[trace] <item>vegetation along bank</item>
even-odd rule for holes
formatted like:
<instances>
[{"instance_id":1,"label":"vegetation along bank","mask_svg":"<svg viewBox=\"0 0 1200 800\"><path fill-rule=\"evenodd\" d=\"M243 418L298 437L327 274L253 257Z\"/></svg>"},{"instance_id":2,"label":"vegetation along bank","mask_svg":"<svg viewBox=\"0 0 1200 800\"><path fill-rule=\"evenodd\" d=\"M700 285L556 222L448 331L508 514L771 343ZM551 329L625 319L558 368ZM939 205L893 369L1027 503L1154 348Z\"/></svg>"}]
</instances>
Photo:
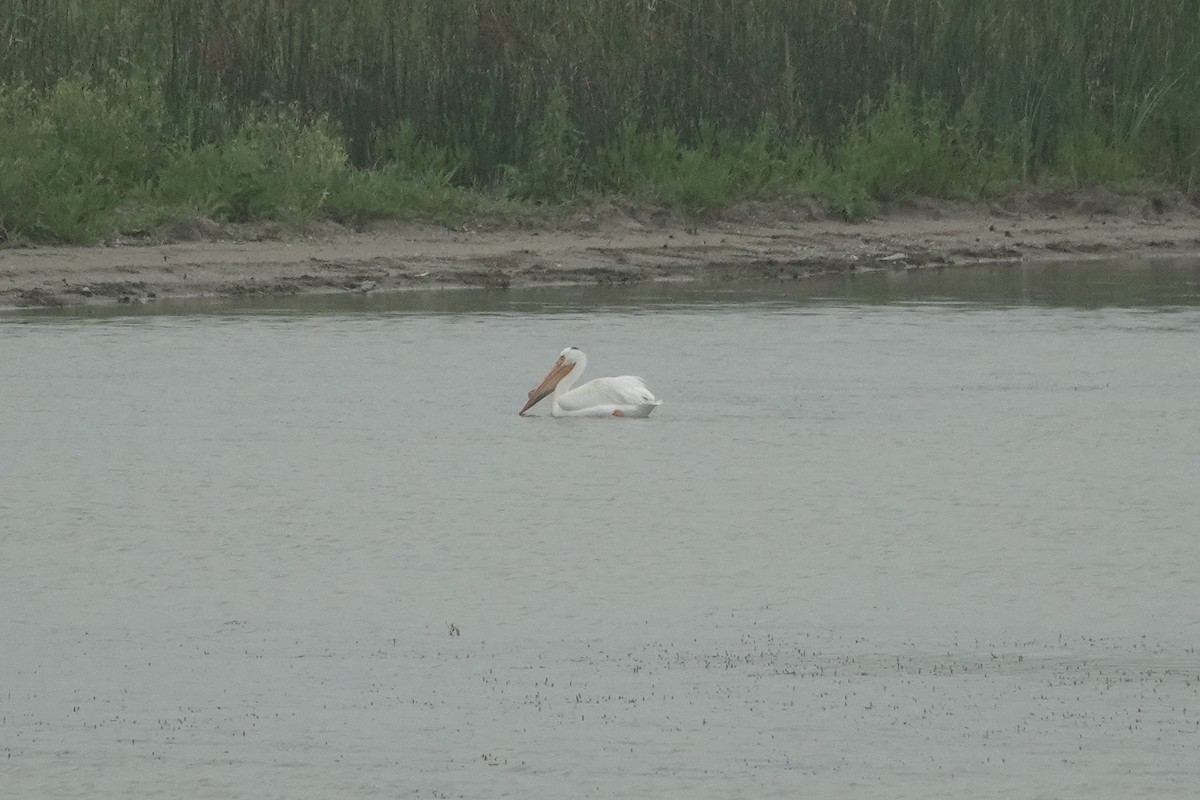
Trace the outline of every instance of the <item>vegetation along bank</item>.
<instances>
[{"instance_id":1,"label":"vegetation along bank","mask_svg":"<svg viewBox=\"0 0 1200 800\"><path fill-rule=\"evenodd\" d=\"M739 0L245 0L7 0L0 22L0 234L9 244L93 242L123 235L160 236L181 219L226 223L334 221L358 227L375 218L441 221L568 213L613 199L692 216L747 201L818 197L832 213L853 220L873 215L881 203L914 196L986 201L1032 185L1050 190L1103 186L1123 193L1168 190L1189 204L1200 194L1200 4L1178 0Z\"/></svg>"}]
</instances>

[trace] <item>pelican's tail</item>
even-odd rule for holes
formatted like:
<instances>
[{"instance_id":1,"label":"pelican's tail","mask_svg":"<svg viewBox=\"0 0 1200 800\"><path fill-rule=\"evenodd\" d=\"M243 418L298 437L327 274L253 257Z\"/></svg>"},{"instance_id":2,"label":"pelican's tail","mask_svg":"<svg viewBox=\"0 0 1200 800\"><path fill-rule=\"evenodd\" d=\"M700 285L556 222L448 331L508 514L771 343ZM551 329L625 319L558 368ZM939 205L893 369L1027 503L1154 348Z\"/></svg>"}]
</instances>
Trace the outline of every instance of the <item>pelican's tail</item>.
<instances>
[{"instance_id":1,"label":"pelican's tail","mask_svg":"<svg viewBox=\"0 0 1200 800\"><path fill-rule=\"evenodd\" d=\"M625 417L641 418L648 417L654 409L661 405L661 401L656 400L654 401L641 404L623 413Z\"/></svg>"}]
</instances>

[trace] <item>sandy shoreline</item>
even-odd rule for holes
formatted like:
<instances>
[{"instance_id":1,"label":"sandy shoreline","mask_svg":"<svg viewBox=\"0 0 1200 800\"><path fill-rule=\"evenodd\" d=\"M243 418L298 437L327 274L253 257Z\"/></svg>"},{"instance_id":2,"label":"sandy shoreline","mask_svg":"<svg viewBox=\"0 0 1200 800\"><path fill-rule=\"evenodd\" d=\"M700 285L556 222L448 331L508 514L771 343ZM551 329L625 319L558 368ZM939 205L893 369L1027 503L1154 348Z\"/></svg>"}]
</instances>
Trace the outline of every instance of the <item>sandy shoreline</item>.
<instances>
[{"instance_id":1,"label":"sandy shoreline","mask_svg":"<svg viewBox=\"0 0 1200 800\"><path fill-rule=\"evenodd\" d=\"M928 200L890 204L869 222L849 223L828 214L818 203L744 204L702 221L602 207L557 223L470 224L454 229L433 224L381 223L359 232L332 225L302 234L280 235L267 226L226 230L207 222L177 227L173 237L192 241L129 241L94 247L9 248L0 250L0 308L146 302L167 298L398 291L417 288L480 286L501 287L563 283L619 283L703 276L788 279L845 271L954 265L1013 260L1200 255L1200 207L1177 196L1123 196L1097 191L1022 195L984 205Z\"/></svg>"}]
</instances>

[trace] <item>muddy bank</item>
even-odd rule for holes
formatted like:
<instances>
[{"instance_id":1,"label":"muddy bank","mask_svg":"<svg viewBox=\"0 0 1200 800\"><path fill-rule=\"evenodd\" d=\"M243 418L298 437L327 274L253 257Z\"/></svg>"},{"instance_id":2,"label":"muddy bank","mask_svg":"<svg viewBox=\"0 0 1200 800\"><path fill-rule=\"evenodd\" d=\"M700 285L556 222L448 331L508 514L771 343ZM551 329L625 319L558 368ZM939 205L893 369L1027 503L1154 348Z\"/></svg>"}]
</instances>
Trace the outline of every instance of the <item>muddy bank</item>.
<instances>
[{"instance_id":1,"label":"muddy bank","mask_svg":"<svg viewBox=\"0 0 1200 800\"><path fill-rule=\"evenodd\" d=\"M0 249L0 307L58 306L94 303L141 303L166 298L344 292L385 292L421 288L481 286L502 287L562 283L624 283L669 278L707 277L796 279L833 272L947 266L995 261L1200 254L1200 207L1182 196L1159 193L1134 197L1093 190L1068 193L1026 193L984 204L922 199L887 204L873 220L851 224L834 216L818 201L743 204L699 220L606 204L561 220L479 221L453 228L431 224L375 223L360 231L328 223L300 233L285 233L273 225L221 227L205 220L185 221L160 234L128 236L103 246Z\"/></svg>"}]
</instances>

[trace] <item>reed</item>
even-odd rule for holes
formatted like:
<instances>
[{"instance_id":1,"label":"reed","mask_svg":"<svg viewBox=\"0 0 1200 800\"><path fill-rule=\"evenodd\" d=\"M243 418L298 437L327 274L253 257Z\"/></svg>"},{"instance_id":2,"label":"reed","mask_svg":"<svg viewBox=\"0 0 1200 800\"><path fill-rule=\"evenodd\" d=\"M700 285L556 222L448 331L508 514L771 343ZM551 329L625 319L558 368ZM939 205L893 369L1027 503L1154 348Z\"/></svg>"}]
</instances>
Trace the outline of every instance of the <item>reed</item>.
<instances>
[{"instance_id":1,"label":"reed","mask_svg":"<svg viewBox=\"0 0 1200 800\"><path fill-rule=\"evenodd\" d=\"M742 0L82 0L3 0L0 16L0 84L46 101L64 81L117 99L153 86L152 131L166 154L232 146L263 114L279 108L337 140L353 168L381 169L400 156L385 144L402 129L423 153L439 152L452 161L449 184L556 203L584 192L626 191L697 205L783 189L777 177L747 175L786 164L792 190L825 186L828 194L859 198L917 191L981 192L1010 180L1123 181L1147 177L1171 182L1190 193L1200 188L1200 5L1190 0ZM871 175L886 159L876 148L904 148L912 158L900 175ZM963 173L949 178L937 154L944 149ZM730 162L731 150L760 163L738 167Z\"/></svg>"}]
</instances>

